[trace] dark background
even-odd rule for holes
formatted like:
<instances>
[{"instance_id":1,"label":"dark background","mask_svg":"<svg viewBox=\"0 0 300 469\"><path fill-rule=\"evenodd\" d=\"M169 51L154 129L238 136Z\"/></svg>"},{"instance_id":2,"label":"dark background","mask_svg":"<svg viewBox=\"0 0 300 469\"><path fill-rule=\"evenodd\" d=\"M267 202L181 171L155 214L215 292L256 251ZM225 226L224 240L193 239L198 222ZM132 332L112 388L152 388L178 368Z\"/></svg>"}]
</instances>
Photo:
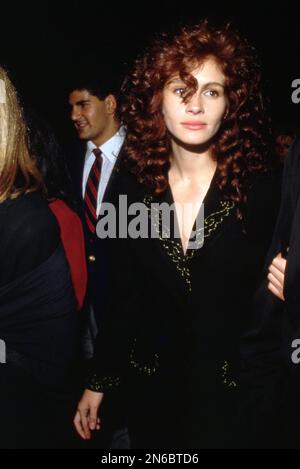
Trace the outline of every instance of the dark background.
<instances>
[{"instance_id":1,"label":"dark background","mask_svg":"<svg viewBox=\"0 0 300 469\"><path fill-rule=\"evenodd\" d=\"M110 1L92 3L88 1L55 4L47 1L34 3L27 2L20 5L15 1L0 3L1 24L0 29L0 63L8 68L25 102L43 113L53 124L62 138L66 137L70 129L67 116L67 85L70 74L74 74L83 67L91 67L98 74L107 61L129 66L136 55L141 52L151 38L159 31L174 29L180 24L193 23L207 17L215 22L232 21L237 28L248 37L256 48L261 59L266 86L266 91L271 100L271 113L275 127L300 127L300 104L293 104L291 99L292 91L291 82L300 77L300 29L296 4L285 2L279 7L262 6L262 2L246 2L237 4L182 0L178 1L141 2L135 5L131 2L118 3Z\"/></svg>"}]
</instances>

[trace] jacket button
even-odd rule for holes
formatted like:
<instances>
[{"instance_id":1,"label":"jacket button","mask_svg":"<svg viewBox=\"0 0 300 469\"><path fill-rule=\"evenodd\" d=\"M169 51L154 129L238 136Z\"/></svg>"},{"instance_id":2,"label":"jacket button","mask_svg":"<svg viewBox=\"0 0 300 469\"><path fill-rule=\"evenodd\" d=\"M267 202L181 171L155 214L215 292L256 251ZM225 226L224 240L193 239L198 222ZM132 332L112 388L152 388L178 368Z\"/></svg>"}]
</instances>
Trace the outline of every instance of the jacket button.
<instances>
[{"instance_id":1,"label":"jacket button","mask_svg":"<svg viewBox=\"0 0 300 469\"><path fill-rule=\"evenodd\" d=\"M95 262L96 261L96 257L93 255L92 255L88 256L89 263L90 262Z\"/></svg>"}]
</instances>

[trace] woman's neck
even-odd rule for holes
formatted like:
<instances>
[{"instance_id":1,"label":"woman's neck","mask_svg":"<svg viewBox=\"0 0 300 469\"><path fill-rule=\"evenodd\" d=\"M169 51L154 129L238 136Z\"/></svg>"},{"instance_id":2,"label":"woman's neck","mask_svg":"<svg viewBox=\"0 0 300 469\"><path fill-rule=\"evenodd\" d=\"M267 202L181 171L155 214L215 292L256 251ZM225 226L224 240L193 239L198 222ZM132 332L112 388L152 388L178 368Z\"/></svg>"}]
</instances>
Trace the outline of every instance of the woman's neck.
<instances>
[{"instance_id":1,"label":"woman's neck","mask_svg":"<svg viewBox=\"0 0 300 469\"><path fill-rule=\"evenodd\" d=\"M204 181L208 179L211 179L216 169L217 163L212 156L210 150L196 151L193 149L184 148L174 144L170 162L171 162L170 175L178 181L180 180L187 183L193 181Z\"/></svg>"}]
</instances>

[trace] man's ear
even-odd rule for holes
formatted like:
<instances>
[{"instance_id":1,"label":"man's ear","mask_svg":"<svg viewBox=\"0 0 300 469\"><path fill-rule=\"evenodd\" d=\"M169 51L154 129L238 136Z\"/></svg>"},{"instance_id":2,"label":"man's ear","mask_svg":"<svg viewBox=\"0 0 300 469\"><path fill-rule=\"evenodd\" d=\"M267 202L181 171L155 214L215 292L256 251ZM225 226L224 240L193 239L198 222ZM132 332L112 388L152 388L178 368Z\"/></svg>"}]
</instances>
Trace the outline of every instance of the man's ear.
<instances>
[{"instance_id":1,"label":"man's ear","mask_svg":"<svg viewBox=\"0 0 300 469\"><path fill-rule=\"evenodd\" d=\"M105 103L106 109L108 113L113 115L115 113L117 106L117 104L116 99L114 95L111 94L107 96L104 101Z\"/></svg>"}]
</instances>

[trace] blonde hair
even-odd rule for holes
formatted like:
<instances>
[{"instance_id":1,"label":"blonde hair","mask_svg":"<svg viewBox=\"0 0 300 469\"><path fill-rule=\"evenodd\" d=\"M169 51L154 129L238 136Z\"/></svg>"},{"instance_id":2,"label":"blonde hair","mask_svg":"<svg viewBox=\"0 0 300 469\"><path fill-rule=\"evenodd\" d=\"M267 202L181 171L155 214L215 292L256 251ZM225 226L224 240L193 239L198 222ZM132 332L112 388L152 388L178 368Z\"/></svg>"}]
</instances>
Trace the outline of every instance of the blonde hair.
<instances>
[{"instance_id":1,"label":"blonde hair","mask_svg":"<svg viewBox=\"0 0 300 469\"><path fill-rule=\"evenodd\" d=\"M22 110L18 98L17 93L5 70L0 65L0 150L0 203L9 198L15 198L22 194L36 191L43 187L42 177L29 153L27 138L27 132ZM22 175L22 183L21 187L16 187L15 184L17 175Z\"/></svg>"}]
</instances>

